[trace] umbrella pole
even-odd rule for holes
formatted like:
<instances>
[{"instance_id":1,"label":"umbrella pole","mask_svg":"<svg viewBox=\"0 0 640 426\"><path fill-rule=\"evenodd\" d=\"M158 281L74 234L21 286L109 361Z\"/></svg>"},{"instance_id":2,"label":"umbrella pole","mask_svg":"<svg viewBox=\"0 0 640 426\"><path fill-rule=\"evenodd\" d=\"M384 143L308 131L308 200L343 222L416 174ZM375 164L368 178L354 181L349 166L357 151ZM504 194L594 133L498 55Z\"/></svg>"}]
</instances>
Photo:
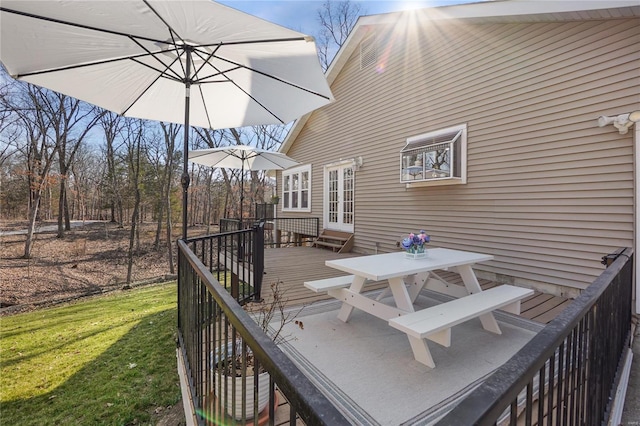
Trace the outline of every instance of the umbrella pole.
<instances>
[{"instance_id":1,"label":"umbrella pole","mask_svg":"<svg viewBox=\"0 0 640 426\"><path fill-rule=\"evenodd\" d=\"M190 83L191 53L189 49L186 49L186 75L187 77L185 81L185 108L184 133L183 158L183 172L181 180L183 190L182 205L182 239L187 240L187 224L188 190L190 183L190 179L188 171L188 160L189 138L189 117L190 113L189 109L190 105Z\"/></svg>"},{"instance_id":2,"label":"umbrella pole","mask_svg":"<svg viewBox=\"0 0 640 426\"><path fill-rule=\"evenodd\" d=\"M240 193L240 211L239 226L239 230L244 230L243 223L243 212L244 192L243 188L244 176L244 157L242 160L241 172ZM238 257L240 261L243 261L244 255L244 243L246 238L244 233L241 233L237 236L239 237L238 252Z\"/></svg>"},{"instance_id":3,"label":"umbrella pole","mask_svg":"<svg viewBox=\"0 0 640 426\"><path fill-rule=\"evenodd\" d=\"M243 222L243 213L244 193L243 185L244 181L244 158L242 162L241 172L241 176L240 195L240 226L242 230L243 228L242 226Z\"/></svg>"}]
</instances>

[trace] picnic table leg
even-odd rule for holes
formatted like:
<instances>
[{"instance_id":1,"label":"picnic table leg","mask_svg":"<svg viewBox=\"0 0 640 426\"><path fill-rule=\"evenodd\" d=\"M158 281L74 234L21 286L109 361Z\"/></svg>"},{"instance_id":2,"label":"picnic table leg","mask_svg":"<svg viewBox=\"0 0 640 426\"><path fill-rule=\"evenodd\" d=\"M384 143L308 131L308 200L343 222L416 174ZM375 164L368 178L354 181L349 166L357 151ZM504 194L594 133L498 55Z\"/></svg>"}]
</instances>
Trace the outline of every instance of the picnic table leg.
<instances>
[{"instance_id":1,"label":"picnic table leg","mask_svg":"<svg viewBox=\"0 0 640 426\"><path fill-rule=\"evenodd\" d=\"M482 289L470 265L463 265L456 268L462 279L470 295L471 294L482 292ZM490 312L479 316L479 318L485 330L498 334L502 334L499 326L493 314Z\"/></svg>"},{"instance_id":2,"label":"picnic table leg","mask_svg":"<svg viewBox=\"0 0 640 426\"><path fill-rule=\"evenodd\" d=\"M414 312L413 302L405 285L404 281L401 277L389 278L389 286L393 295L394 300L396 304L396 307L406 312Z\"/></svg>"},{"instance_id":3,"label":"picnic table leg","mask_svg":"<svg viewBox=\"0 0 640 426\"><path fill-rule=\"evenodd\" d=\"M337 318L344 322L348 322L354 308L354 307L350 305L344 300L342 306L337 316ZM358 276L355 276L353 281L349 289L354 292L359 294L362 290L366 281L366 278Z\"/></svg>"},{"instance_id":4,"label":"picnic table leg","mask_svg":"<svg viewBox=\"0 0 640 426\"><path fill-rule=\"evenodd\" d=\"M419 362L428 366L428 367L435 368L435 363L430 352L425 339L421 339L413 336L408 336L408 337L415 359Z\"/></svg>"},{"instance_id":5,"label":"picnic table leg","mask_svg":"<svg viewBox=\"0 0 640 426\"><path fill-rule=\"evenodd\" d=\"M408 292L413 304L416 300L421 291L425 286L432 272L426 272L409 276L406 280L406 284L408 284Z\"/></svg>"},{"instance_id":6,"label":"picnic table leg","mask_svg":"<svg viewBox=\"0 0 640 426\"><path fill-rule=\"evenodd\" d=\"M409 296L413 304L414 303L425 284L429 276L429 272L425 273L419 274L413 274L408 276L404 278L404 282L407 287ZM388 296L391 292L391 287L388 285L374 300L379 301Z\"/></svg>"},{"instance_id":7,"label":"picnic table leg","mask_svg":"<svg viewBox=\"0 0 640 426\"><path fill-rule=\"evenodd\" d=\"M390 287L388 286L381 291L375 299L377 301L379 301L386 297L390 294Z\"/></svg>"}]
</instances>

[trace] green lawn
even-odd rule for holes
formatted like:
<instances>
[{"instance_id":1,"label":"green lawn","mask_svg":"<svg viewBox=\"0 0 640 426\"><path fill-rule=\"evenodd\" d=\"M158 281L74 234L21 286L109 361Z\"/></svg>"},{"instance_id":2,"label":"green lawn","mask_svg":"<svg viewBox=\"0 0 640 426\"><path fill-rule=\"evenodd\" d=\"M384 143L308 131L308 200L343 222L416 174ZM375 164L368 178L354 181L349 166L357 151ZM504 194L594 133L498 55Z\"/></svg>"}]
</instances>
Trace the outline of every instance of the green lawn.
<instances>
[{"instance_id":1,"label":"green lawn","mask_svg":"<svg viewBox=\"0 0 640 426\"><path fill-rule=\"evenodd\" d=\"M166 407L180 401L179 379L176 370L176 284L174 282L94 298L63 306L0 318L0 425L121 425L154 423L152 415L156 407Z\"/></svg>"}]
</instances>

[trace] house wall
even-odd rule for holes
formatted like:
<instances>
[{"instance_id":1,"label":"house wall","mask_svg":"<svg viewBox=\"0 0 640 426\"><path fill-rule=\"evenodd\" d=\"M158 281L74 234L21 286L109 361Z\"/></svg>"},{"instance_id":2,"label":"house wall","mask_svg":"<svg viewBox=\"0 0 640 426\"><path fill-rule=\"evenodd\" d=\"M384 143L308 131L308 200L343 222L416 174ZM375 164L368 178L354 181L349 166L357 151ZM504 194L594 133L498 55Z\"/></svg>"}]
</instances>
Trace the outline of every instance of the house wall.
<instances>
[{"instance_id":1,"label":"house wall","mask_svg":"<svg viewBox=\"0 0 640 426\"><path fill-rule=\"evenodd\" d=\"M634 203L633 132L621 136L612 126L597 128L598 115L616 115L640 109L640 23L638 19L613 19L607 21L463 24L456 22L433 23L419 28L409 25L374 30L378 39L378 66L360 70L359 48L355 50L331 85L336 102L313 113L286 153L302 163L312 163L312 216L322 217L323 165L362 155L365 164L356 172L355 209L355 251L362 253L398 251L396 244L407 232L425 229L432 237L432 245L492 254L496 260L475 266L479 275L500 281L535 287L572 297L602 272L601 257L619 248L633 246ZM399 182L399 153L410 136L465 123L468 127L467 184L409 188ZM283 214L278 215L299 217L305 214Z\"/></svg>"}]
</instances>

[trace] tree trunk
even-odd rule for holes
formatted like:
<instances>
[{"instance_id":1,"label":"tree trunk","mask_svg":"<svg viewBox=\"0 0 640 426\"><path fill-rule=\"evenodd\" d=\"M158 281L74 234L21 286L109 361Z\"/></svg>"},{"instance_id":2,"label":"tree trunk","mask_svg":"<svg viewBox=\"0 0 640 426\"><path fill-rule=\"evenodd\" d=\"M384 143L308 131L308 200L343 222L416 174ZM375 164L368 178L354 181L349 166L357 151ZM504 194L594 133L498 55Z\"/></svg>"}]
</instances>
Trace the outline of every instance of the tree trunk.
<instances>
[{"instance_id":1,"label":"tree trunk","mask_svg":"<svg viewBox=\"0 0 640 426\"><path fill-rule=\"evenodd\" d=\"M64 208L64 219L65 231L71 231L70 216L70 210L68 202L68 198L67 196L68 192L65 187Z\"/></svg>"},{"instance_id":2,"label":"tree trunk","mask_svg":"<svg viewBox=\"0 0 640 426\"><path fill-rule=\"evenodd\" d=\"M132 281L133 257L134 251L134 247L136 239L136 230L138 219L137 221L139 198L139 191L136 191L136 199L132 215L130 237L128 255L128 262L126 284L130 285Z\"/></svg>"},{"instance_id":3,"label":"tree trunk","mask_svg":"<svg viewBox=\"0 0 640 426\"><path fill-rule=\"evenodd\" d=\"M117 222L119 223L119 227L122 228L124 225L124 209L122 201L120 197L118 195L117 202L117 209L118 215Z\"/></svg>"},{"instance_id":4,"label":"tree trunk","mask_svg":"<svg viewBox=\"0 0 640 426\"><path fill-rule=\"evenodd\" d=\"M170 197L170 192L168 187L166 199L167 211L167 221L166 225L167 229L167 249L169 266L171 274L175 274L175 268L173 260L173 251L172 228L171 210Z\"/></svg>"},{"instance_id":5,"label":"tree trunk","mask_svg":"<svg viewBox=\"0 0 640 426\"><path fill-rule=\"evenodd\" d=\"M162 226L164 211L164 202L160 201L158 204L157 219L157 224L154 242L154 248L155 250L159 250L160 244L160 238L162 230ZM162 191L164 194L164 189L163 187Z\"/></svg>"},{"instance_id":6,"label":"tree trunk","mask_svg":"<svg viewBox=\"0 0 640 426\"><path fill-rule=\"evenodd\" d=\"M63 225L64 205L65 191L65 187L63 183L64 177L60 185L59 202L58 208L57 229L57 238L62 239L65 237L65 230Z\"/></svg>"},{"instance_id":7,"label":"tree trunk","mask_svg":"<svg viewBox=\"0 0 640 426\"><path fill-rule=\"evenodd\" d=\"M166 226L167 230L166 234L167 238L167 251L170 273L175 275L175 268L173 258L173 249L172 226L171 196L172 168L173 163L171 160L168 165L164 197L163 197L165 206L166 214Z\"/></svg>"},{"instance_id":8,"label":"tree trunk","mask_svg":"<svg viewBox=\"0 0 640 426\"><path fill-rule=\"evenodd\" d=\"M23 258L27 259L31 258L31 253L33 245L33 239L40 200L40 195L35 194L30 203L29 208L29 221L27 229L27 233Z\"/></svg>"}]
</instances>

